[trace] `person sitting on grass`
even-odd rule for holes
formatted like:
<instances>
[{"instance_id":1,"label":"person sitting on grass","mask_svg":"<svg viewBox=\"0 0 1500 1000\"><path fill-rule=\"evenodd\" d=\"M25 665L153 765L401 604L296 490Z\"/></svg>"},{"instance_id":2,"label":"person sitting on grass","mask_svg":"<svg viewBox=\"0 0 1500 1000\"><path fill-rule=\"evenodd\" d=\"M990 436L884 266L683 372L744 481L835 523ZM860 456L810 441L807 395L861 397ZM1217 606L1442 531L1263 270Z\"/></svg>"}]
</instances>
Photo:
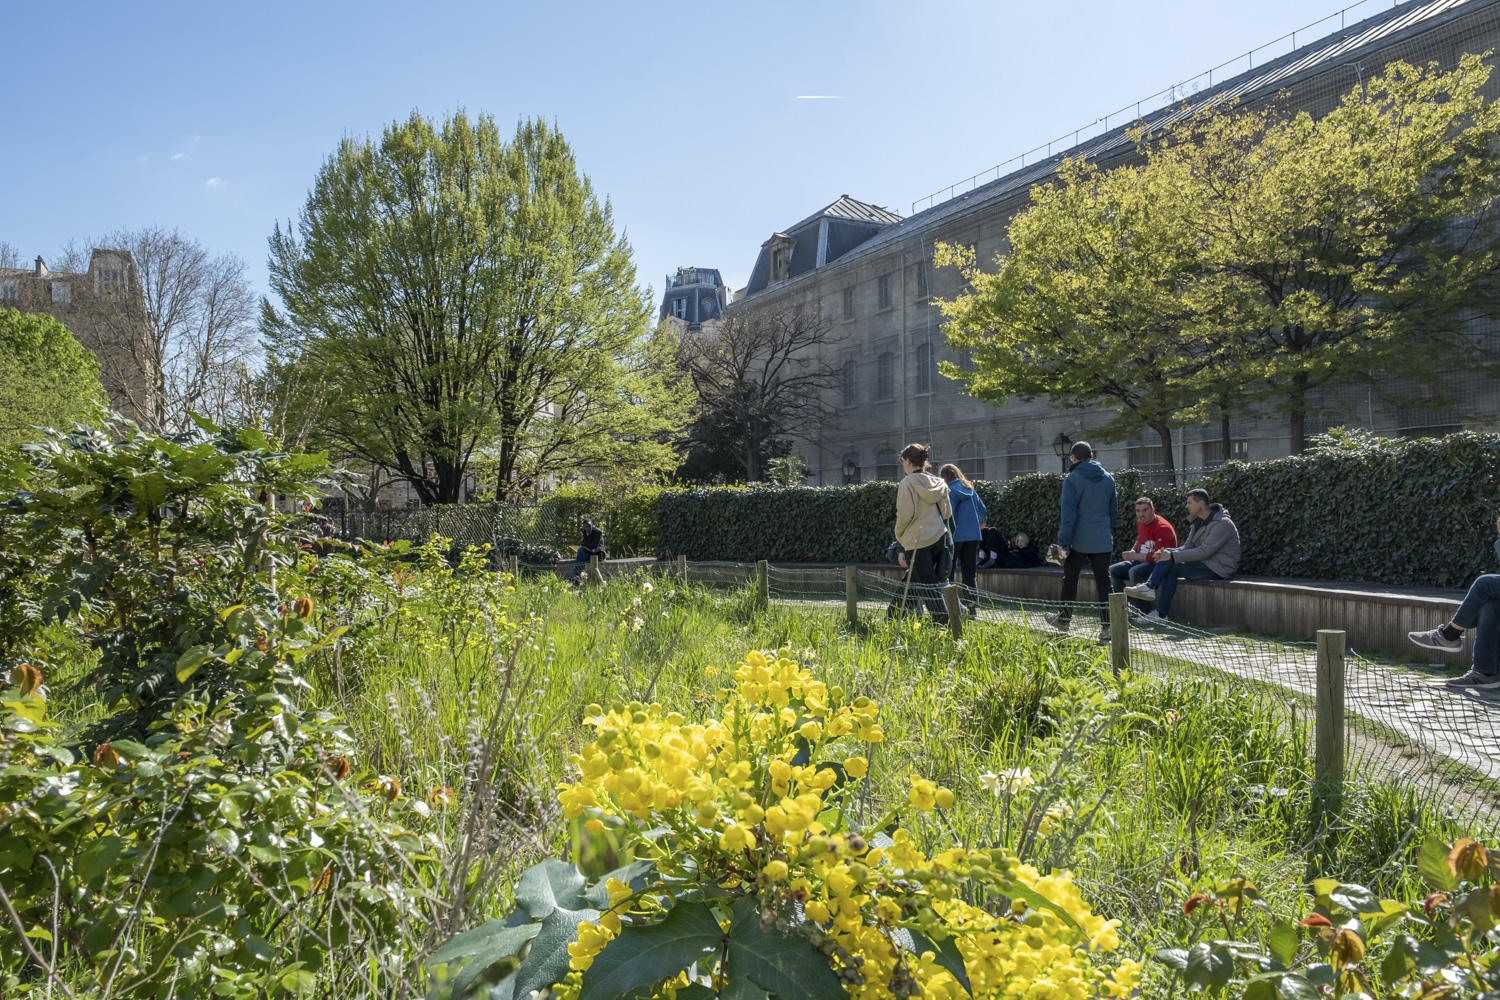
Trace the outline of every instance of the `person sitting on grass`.
<instances>
[{"instance_id":1,"label":"person sitting on grass","mask_svg":"<svg viewBox=\"0 0 1500 1000\"><path fill-rule=\"evenodd\" d=\"M1409 640L1420 647L1441 652L1458 652L1462 649L1465 630L1475 629L1471 667L1464 675L1445 680L1445 685L1452 688L1500 689L1500 574L1486 574L1478 577L1470 587L1458 610L1449 622L1431 631L1408 633ZM1500 559L1500 536L1495 543L1496 556ZM1495 527L1500 534L1500 518Z\"/></svg>"},{"instance_id":2,"label":"person sitting on grass","mask_svg":"<svg viewBox=\"0 0 1500 1000\"><path fill-rule=\"evenodd\" d=\"M1168 618L1178 579L1203 580L1228 579L1237 572L1242 551L1237 528L1224 507L1211 501L1206 490L1194 488L1187 493L1186 505L1190 520L1185 546L1158 549L1151 555L1155 565L1146 583L1125 587L1125 594L1147 601L1157 600L1157 608L1141 618L1147 621L1163 621Z\"/></svg>"},{"instance_id":3,"label":"person sitting on grass","mask_svg":"<svg viewBox=\"0 0 1500 1000\"><path fill-rule=\"evenodd\" d=\"M585 518L582 523L581 544L577 551L572 577L573 581L578 581L586 569L591 557L597 556L602 563L605 557L605 549L601 530L589 519Z\"/></svg>"}]
</instances>

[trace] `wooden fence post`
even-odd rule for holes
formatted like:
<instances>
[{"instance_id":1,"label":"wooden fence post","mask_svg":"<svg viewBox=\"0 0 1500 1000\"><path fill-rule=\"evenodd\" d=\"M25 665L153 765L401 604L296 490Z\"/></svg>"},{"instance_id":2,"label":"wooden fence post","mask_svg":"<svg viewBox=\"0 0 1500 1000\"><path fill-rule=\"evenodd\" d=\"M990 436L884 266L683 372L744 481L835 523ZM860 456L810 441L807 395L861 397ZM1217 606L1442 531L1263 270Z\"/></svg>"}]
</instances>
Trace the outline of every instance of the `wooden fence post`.
<instances>
[{"instance_id":1,"label":"wooden fence post","mask_svg":"<svg viewBox=\"0 0 1500 1000\"><path fill-rule=\"evenodd\" d=\"M1129 666L1129 633L1127 596L1123 593L1112 593L1109 598L1109 616L1111 644L1111 661L1113 674L1117 677Z\"/></svg>"},{"instance_id":2,"label":"wooden fence post","mask_svg":"<svg viewBox=\"0 0 1500 1000\"><path fill-rule=\"evenodd\" d=\"M851 565L845 567L846 618L851 627L858 624L858 601L857 568Z\"/></svg>"},{"instance_id":3,"label":"wooden fence post","mask_svg":"<svg viewBox=\"0 0 1500 1000\"><path fill-rule=\"evenodd\" d=\"M687 557L684 553L676 556L676 563L677 575L683 582L687 582Z\"/></svg>"},{"instance_id":4,"label":"wooden fence post","mask_svg":"<svg viewBox=\"0 0 1500 1000\"><path fill-rule=\"evenodd\" d=\"M948 614L949 629L953 639L958 640L962 638L965 616L966 612L961 600L962 585L957 584L949 584L943 588L943 595Z\"/></svg>"},{"instance_id":5,"label":"wooden fence post","mask_svg":"<svg viewBox=\"0 0 1500 1000\"><path fill-rule=\"evenodd\" d=\"M598 555L591 555L588 562L587 579L589 583L597 585L603 582Z\"/></svg>"},{"instance_id":6,"label":"wooden fence post","mask_svg":"<svg viewBox=\"0 0 1500 1000\"><path fill-rule=\"evenodd\" d=\"M758 560L756 564L757 580L757 601L760 608L765 609L769 604L769 576L767 560Z\"/></svg>"},{"instance_id":7,"label":"wooden fence post","mask_svg":"<svg viewBox=\"0 0 1500 1000\"><path fill-rule=\"evenodd\" d=\"M1315 780L1336 784L1342 781L1344 765L1345 679L1345 632L1338 630L1318 630L1317 636L1316 710L1315 725Z\"/></svg>"},{"instance_id":8,"label":"wooden fence post","mask_svg":"<svg viewBox=\"0 0 1500 1000\"><path fill-rule=\"evenodd\" d=\"M518 554L512 554L509 558L509 569L513 579L513 583L519 580L520 568Z\"/></svg>"}]
</instances>

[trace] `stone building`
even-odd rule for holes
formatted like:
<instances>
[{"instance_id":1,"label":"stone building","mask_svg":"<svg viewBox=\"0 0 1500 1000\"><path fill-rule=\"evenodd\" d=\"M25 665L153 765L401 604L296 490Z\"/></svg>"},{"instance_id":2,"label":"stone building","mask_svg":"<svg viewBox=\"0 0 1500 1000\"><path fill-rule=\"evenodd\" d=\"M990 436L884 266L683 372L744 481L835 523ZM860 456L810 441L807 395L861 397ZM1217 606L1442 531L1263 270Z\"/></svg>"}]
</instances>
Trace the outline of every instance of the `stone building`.
<instances>
[{"instance_id":1,"label":"stone building","mask_svg":"<svg viewBox=\"0 0 1500 1000\"><path fill-rule=\"evenodd\" d=\"M1359 81L1395 60L1452 67L1463 54L1500 50L1500 0L1410 0L1318 39L1296 40L1292 50L1235 75L1209 77L1213 84L1152 112L1141 105L1105 119L1092 138L1055 147L1007 172L904 218L846 196L792 227L776 232L762 245L746 288L735 296L728 311L817 309L845 332L836 361L844 374L834 403L838 416L797 444L815 485L899 477L898 451L909 441L931 442L937 461L958 463L971 477L999 480L1030 472L1062 469L1057 452L1110 418L1104 409L1059 409L1043 400L995 405L973 399L937 371L938 361L967 362L947 346L934 297L952 297L962 289L958 270L932 266L936 242L972 246L983 263L1005 252L1008 221L1028 204L1031 186L1051 179L1063 157L1085 157L1107 168L1132 162L1137 156L1128 128L1169 125L1211 100L1230 97L1253 109L1274 100L1324 115ZM1329 416L1308 421L1307 434L1334 425L1366 426L1385 436L1417 436L1494 425L1500 404L1493 379L1457 371L1450 380L1460 405L1440 412L1425 404L1420 388L1408 385L1408 403L1391 407L1363 386L1333 398L1313 399ZM1289 419L1266 408L1233 417L1231 458L1255 460L1289 454ZM1209 466L1225 459L1218 425L1179 430L1173 463L1179 469ZM1165 464L1156 436L1096 447L1106 467L1154 470ZM1490 338L1500 335L1500 323L1476 317L1474 331ZM1499 73L1487 85L1489 100L1500 94Z\"/></svg>"},{"instance_id":2,"label":"stone building","mask_svg":"<svg viewBox=\"0 0 1500 1000\"><path fill-rule=\"evenodd\" d=\"M663 298L659 313L659 321L674 320L694 328L722 318L728 302L728 291L717 269L693 267L681 267L674 275L666 275Z\"/></svg>"},{"instance_id":3,"label":"stone building","mask_svg":"<svg viewBox=\"0 0 1500 1000\"><path fill-rule=\"evenodd\" d=\"M137 406L146 406L150 383L145 373L149 366L144 356L144 299L131 254L121 249L94 248L86 272L55 271L48 269L42 257L36 257L33 268L0 268L0 308L13 308L25 313L47 313L63 323L83 345L93 351L100 363L100 377L114 410L133 419Z\"/></svg>"}]
</instances>

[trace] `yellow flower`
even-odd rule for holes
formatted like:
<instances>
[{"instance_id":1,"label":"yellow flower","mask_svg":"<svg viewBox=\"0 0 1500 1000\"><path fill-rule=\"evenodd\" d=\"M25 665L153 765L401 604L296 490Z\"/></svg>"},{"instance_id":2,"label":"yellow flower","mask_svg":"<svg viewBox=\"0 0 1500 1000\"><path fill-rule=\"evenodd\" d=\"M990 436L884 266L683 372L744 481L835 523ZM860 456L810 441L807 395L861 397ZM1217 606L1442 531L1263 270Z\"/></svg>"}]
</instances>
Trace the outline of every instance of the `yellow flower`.
<instances>
[{"instance_id":1,"label":"yellow flower","mask_svg":"<svg viewBox=\"0 0 1500 1000\"><path fill-rule=\"evenodd\" d=\"M850 777L857 779L863 778L866 774L868 770L868 759L862 756L857 756L843 760L843 766Z\"/></svg>"},{"instance_id":2,"label":"yellow flower","mask_svg":"<svg viewBox=\"0 0 1500 1000\"><path fill-rule=\"evenodd\" d=\"M591 832L596 833L602 832L605 827L603 821L597 818L591 818L584 824L585 828Z\"/></svg>"},{"instance_id":3,"label":"yellow flower","mask_svg":"<svg viewBox=\"0 0 1500 1000\"><path fill-rule=\"evenodd\" d=\"M739 823L729 825L719 839L719 848L727 853L736 854L746 850L753 850L757 843L755 836L747 826Z\"/></svg>"},{"instance_id":4,"label":"yellow flower","mask_svg":"<svg viewBox=\"0 0 1500 1000\"><path fill-rule=\"evenodd\" d=\"M805 905L805 913L807 918L815 923L822 924L827 923L830 917L830 913L826 904L819 900L812 900Z\"/></svg>"},{"instance_id":5,"label":"yellow flower","mask_svg":"<svg viewBox=\"0 0 1500 1000\"><path fill-rule=\"evenodd\" d=\"M936 806L936 786L934 782L912 774L909 779L912 787L909 791L909 800L912 807L921 811L930 811Z\"/></svg>"},{"instance_id":6,"label":"yellow flower","mask_svg":"<svg viewBox=\"0 0 1500 1000\"><path fill-rule=\"evenodd\" d=\"M822 728L821 724L815 721L810 721L801 725L798 730L799 735L810 742L818 742L822 737Z\"/></svg>"},{"instance_id":7,"label":"yellow flower","mask_svg":"<svg viewBox=\"0 0 1500 1000\"><path fill-rule=\"evenodd\" d=\"M767 877L774 882L780 882L786 879L789 870L786 862L779 860L773 860L767 864L763 870Z\"/></svg>"}]
</instances>

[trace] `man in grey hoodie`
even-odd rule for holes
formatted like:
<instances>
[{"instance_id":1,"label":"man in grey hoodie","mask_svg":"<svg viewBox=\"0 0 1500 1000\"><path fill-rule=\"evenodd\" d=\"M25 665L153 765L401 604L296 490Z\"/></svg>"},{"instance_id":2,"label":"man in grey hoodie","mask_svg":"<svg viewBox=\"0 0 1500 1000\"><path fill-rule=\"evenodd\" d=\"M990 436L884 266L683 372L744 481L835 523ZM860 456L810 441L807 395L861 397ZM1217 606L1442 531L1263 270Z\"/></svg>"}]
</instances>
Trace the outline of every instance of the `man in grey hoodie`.
<instances>
[{"instance_id":1,"label":"man in grey hoodie","mask_svg":"<svg viewBox=\"0 0 1500 1000\"><path fill-rule=\"evenodd\" d=\"M1148 620L1164 620L1168 617L1179 578L1197 580L1228 579L1238 571L1241 552L1241 544L1237 528L1224 507L1211 501L1206 490L1194 489L1187 493L1186 506L1190 517L1188 534L1184 546L1158 550L1152 557L1157 564L1148 583L1126 588L1126 594L1146 600L1158 599L1157 608L1144 617Z\"/></svg>"}]
</instances>

